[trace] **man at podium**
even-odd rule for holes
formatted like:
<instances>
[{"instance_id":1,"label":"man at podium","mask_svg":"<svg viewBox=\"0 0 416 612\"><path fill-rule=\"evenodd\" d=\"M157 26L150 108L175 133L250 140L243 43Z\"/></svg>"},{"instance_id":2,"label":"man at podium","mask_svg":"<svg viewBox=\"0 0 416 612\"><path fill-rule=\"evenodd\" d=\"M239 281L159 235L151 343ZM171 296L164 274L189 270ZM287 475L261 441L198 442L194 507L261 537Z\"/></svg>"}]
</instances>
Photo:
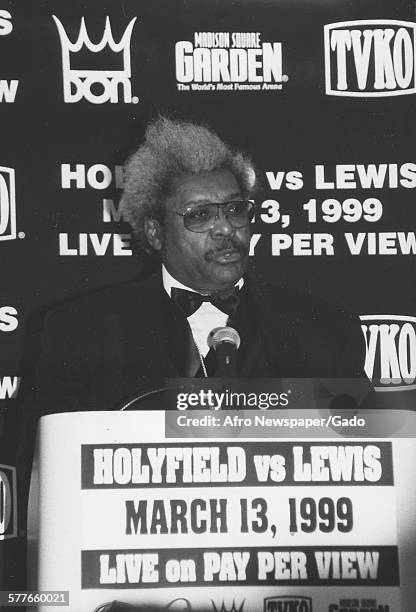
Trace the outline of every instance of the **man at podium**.
<instances>
[{"instance_id":1,"label":"man at podium","mask_svg":"<svg viewBox=\"0 0 416 612\"><path fill-rule=\"evenodd\" d=\"M251 226L255 213L256 171L246 154L233 150L207 127L160 117L148 125L143 142L127 162L124 191L120 205L124 216L130 223L139 247L156 262L156 271L142 279L117 285L76 300L50 312L46 319L42 342L42 352L37 372L35 394L36 409L42 414L59 411L104 410L112 409L157 379L218 376L218 355L209 340L211 330L233 328L236 332L233 376L241 377L363 377L364 343L358 318L310 297L280 288L262 285L248 268Z\"/></svg>"},{"instance_id":2,"label":"man at podium","mask_svg":"<svg viewBox=\"0 0 416 612\"><path fill-rule=\"evenodd\" d=\"M39 416L60 412L115 410L145 390L163 386L167 379L187 378L192 380L229 375L239 378L363 378L364 342L358 317L313 298L259 282L248 263L252 222L255 216L256 172L246 154L233 150L208 128L196 124L173 121L160 117L148 126L144 141L127 162L124 192L120 204L123 215L130 223L140 249L154 260L154 271L142 278L100 290L51 310L45 319L34 391L26 404L17 459L22 514L26 503L35 431ZM230 353L222 351L222 343L233 345Z\"/></svg>"}]
</instances>

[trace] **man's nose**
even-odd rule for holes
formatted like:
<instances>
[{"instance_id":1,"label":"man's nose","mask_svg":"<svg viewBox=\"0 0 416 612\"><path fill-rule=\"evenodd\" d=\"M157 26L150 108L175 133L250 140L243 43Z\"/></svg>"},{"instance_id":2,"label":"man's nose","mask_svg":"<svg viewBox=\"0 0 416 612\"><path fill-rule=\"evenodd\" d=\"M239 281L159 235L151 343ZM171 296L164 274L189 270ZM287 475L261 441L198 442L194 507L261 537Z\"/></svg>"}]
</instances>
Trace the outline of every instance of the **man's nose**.
<instances>
[{"instance_id":1,"label":"man's nose","mask_svg":"<svg viewBox=\"0 0 416 612\"><path fill-rule=\"evenodd\" d=\"M226 216L221 206L219 206L217 211L217 215L213 226L211 230L212 235L215 236L232 235L235 231L235 229Z\"/></svg>"}]
</instances>

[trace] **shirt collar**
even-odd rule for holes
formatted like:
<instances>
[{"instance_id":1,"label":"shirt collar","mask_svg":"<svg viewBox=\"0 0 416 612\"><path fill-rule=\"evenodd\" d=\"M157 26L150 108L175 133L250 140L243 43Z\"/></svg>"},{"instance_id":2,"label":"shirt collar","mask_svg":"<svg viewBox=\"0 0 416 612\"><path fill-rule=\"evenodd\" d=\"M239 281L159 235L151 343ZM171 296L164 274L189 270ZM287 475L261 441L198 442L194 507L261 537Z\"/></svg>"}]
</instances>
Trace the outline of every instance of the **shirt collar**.
<instances>
[{"instance_id":1,"label":"shirt collar","mask_svg":"<svg viewBox=\"0 0 416 612\"><path fill-rule=\"evenodd\" d=\"M167 271L166 267L162 263L162 279L164 288L170 298L171 296L172 287L178 288L197 293L194 289L186 286L177 280ZM244 279L240 278L234 286L241 290L244 283Z\"/></svg>"}]
</instances>

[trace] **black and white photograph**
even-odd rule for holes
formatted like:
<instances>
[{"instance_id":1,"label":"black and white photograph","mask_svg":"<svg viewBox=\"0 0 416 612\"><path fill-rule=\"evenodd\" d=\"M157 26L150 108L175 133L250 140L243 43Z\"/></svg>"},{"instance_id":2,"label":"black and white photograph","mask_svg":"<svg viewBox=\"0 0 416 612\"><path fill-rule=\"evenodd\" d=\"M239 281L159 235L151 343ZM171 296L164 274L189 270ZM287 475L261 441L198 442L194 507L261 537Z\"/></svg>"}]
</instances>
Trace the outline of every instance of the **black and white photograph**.
<instances>
[{"instance_id":1,"label":"black and white photograph","mask_svg":"<svg viewBox=\"0 0 416 612\"><path fill-rule=\"evenodd\" d=\"M414 612L416 549L416 270L416 5L409 0L154 0L0 0L0 610L103 612Z\"/></svg>"}]
</instances>

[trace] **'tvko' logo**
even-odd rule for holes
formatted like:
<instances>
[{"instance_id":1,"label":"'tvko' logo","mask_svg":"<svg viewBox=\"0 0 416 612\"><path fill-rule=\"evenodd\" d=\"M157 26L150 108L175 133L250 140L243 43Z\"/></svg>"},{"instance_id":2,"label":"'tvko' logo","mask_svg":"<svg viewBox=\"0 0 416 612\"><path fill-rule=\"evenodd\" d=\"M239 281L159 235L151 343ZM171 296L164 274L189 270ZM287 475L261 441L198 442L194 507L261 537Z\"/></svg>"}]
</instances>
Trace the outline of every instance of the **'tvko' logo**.
<instances>
[{"instance_id":1,"label":"'tvko' logo","mask_svg":"<svg viewBox=\"0 0 416 612\"><path fill-rule=\"evenodd\" d=\"M395 389L416 389L416 317L397 315L362 315L360 318L362 322L362 330L364 334L366 345L366 357L364 369L377 391L391 391Z\"/></svg>"},{"instance_id":2,"label":"'tvko' logo","mask_svg":"<svg viewBox=\"0 0 416 612\"><path fill-rule=\"evenodd\" d=\"M416 24L412 22L393 20L376 19L339 22L324 26L326 95L378 97L416 93L415 56Z\"/></svg>"},{"instance_id":3,"label":"'tvko' logo","mask_svg":"<svg viewBox=\"0 0 416 612\"><path fill-rule=\"evenodd\" d=\"M4 465L0 465L0 540L9 539L17 536L17 513L16 502L17 498L16 485L16 468L11 466Z\"/></svg>"},{"instance_id":4,"label":"'tvko' logo","mask_svg":"<svg viewBox=\"0 0 416 612\"><path fill-rule=\"evenodd\" d=\"M131 73L130 42L132 31L136 17L131 20L118 43L114 39L109 18L107 17L104 31L101 41L95 43L91 41L86 28L84 18L82 18L78 37L75 42L71 42L60 20L53 14L61 42L64 94L64 100L68 103L78 102L83 98L94 104L102 104L108 102L115 103L119 102L119 91L121 91L124 103L137 103L139 99L131 94ZM76 68L76 54L82 51L82 62L86 60L87 50L96 55L107 47L117 55L117 59L122 67L118 69L106 69L101 67L96 69ZM97 58L92 56L88 60L89 66Z\"/></svg>"},{"instance_id":5,"label":"'tvko' logo","mask_svg":"<svg viewBox=\"0 0 416 612\"><path fill-rule=\"evenodd\" d=\"M16 213L15 190L15 173L14 169L3 167L0 166L0 241L11 240L17 238L16 229Z\"/></svg>"},{"instance_id":6,"label":"'tvko' logo","mask_svg":"<svg viewBox=\"0 0 416 612\"><path fill-rule=\"evenodd\" d=\"M310 597L296 596L280 596L276 597L266 598L264 601L264 612L312 612L312 600Z\"/></svg>"}]
</instances>

